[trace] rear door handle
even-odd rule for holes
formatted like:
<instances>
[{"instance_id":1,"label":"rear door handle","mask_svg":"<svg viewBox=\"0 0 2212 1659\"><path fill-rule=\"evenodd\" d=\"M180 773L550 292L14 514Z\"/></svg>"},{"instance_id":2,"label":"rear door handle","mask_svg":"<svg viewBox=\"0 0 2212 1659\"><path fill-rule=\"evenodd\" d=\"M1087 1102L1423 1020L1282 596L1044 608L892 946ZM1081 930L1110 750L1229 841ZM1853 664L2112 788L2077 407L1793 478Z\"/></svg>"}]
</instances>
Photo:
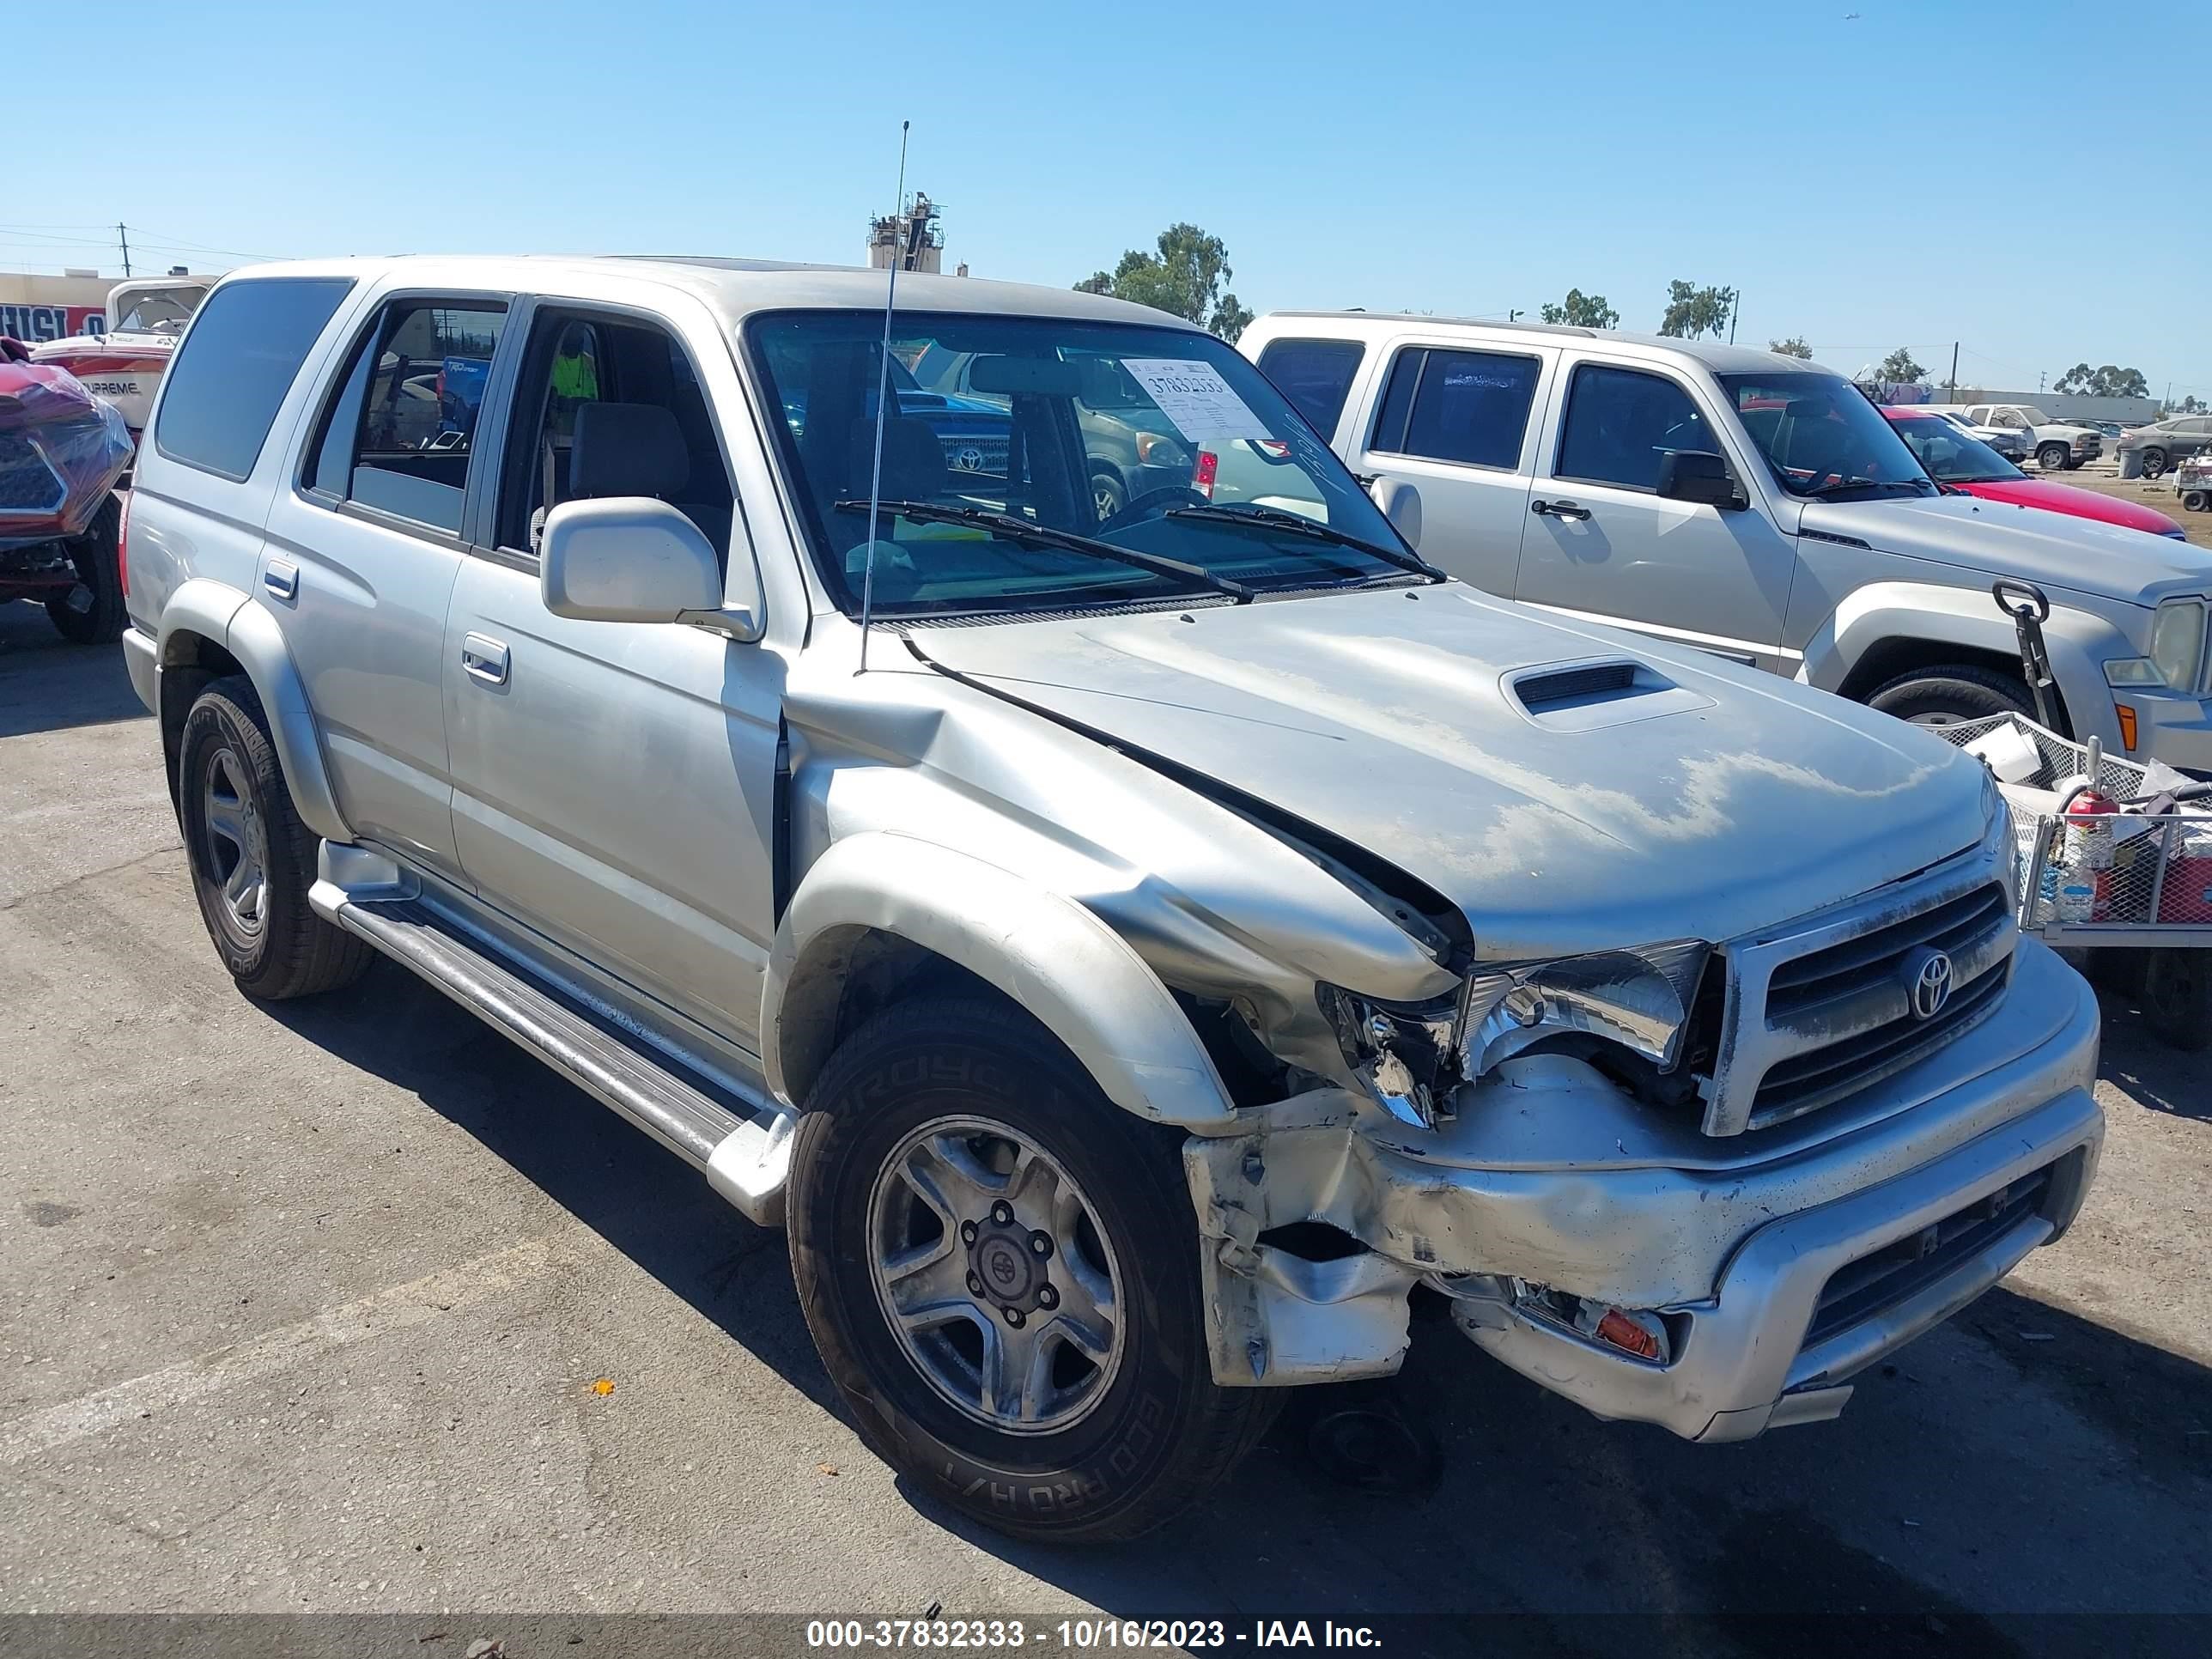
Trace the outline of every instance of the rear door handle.
<instances>
[{"instance_id":1,"label":"rear door handle","mask_svg":"<svg viewBox=\"0 0 2212 1659\"><path fill-rule=\"evenodd\" d=\"M477 633L465 635L461 647L461 659L465 672L485 684L498 685L506 684L508 677L510 656L508 647L504 643Z\"/></svg>"},{"instance_id":2,"label":"rear door handle","mask_svg":"<svg viewBox=\"0 0 2212 1659\"><path fill-rule=\"evenodd\" d=\"M1592 516L1589 509L1565 500L1551 501L1537 499L1532 502L1530 511L1537 516L1547 516L1572 520L1588 520Z\"/></svg>"},{"instance_id":3,"label":"rear door handle","mask_svg":"<svg viewBox=\"0 0 2212 1659\"><path fill-rule=\"evenodd\" d=\"M272 557L264 570L264 588L274 598L287 601L294 600L298 590L298 573L296 566L289 561Z\"/></svg>"}]
</instances>

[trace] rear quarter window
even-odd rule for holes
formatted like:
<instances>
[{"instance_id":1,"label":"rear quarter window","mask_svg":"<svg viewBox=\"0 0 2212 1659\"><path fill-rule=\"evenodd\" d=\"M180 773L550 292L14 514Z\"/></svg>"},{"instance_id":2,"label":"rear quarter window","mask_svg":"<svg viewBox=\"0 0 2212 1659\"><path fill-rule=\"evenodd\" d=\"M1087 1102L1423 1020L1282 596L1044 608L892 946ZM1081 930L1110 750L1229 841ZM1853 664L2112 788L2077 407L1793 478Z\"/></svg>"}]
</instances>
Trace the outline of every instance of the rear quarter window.
<instances>
[{"instance_id":1,"label":"rear quarter window","mask_svg":"<svg viewBox=\"0 0 2212 1659\"><path fill-rule=\"evenodd\" d=\"M152 437L161 455L234 481L251 474L281 405L310 348L352 286L351 278L270 278L243 280L216 289L198 312L167 375Z\"/></svg>"},{"instance_id":2,"label":"rear quarter window","mask_svg":"<svg viewBox=\"0 0 2212 1659\"><path fill-rule=\"evenodd\" d=\"M1304 339L1279 339L1269 343L1261 351L1256 363L1326 443L1332 440L1354 377L1364 356L1364 347L1357 342Z\"/></svg>"}]
</instances>

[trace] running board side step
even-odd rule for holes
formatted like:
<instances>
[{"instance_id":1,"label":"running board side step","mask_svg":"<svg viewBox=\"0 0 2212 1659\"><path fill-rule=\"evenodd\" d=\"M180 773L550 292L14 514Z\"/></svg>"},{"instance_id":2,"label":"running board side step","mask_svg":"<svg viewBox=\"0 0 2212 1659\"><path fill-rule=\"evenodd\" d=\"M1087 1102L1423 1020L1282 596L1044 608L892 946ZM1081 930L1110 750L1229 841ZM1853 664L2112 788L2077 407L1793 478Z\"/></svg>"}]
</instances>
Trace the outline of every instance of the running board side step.
<instances>
[{"instance_id":1,"label":"running board side step","mask_svg":"<svg viewBox=\"0 0 2212 1659\"><path fill-rule=\"evenodd\" d=\"M360 896L326 877L314 884L310 902L316 912L394 958L707 1175L710 1185L750 1218L764 1225L780 1225L794 1115L770 1103L756 1104L692 1082L620 1035L613 1022L596 1018L448 927L429 907L397 888Z\"/></svg>"}]
</instances>

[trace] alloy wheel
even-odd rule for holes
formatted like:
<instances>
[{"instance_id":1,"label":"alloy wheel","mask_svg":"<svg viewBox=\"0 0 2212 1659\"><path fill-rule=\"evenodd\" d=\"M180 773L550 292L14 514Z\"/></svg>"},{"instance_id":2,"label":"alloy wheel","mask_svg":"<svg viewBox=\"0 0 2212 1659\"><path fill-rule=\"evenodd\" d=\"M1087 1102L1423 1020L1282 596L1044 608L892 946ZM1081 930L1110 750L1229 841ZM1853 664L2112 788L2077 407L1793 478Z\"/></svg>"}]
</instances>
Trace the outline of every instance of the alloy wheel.
<instances>
[{"instance_id":1,"label":"alloy wheel","mask_svg":"<svg viewBox=\"0 0 2212 1659\"><path fill-rule=\"evenodd\" d=\"M1090 1414L1109 1389L1125 1351L1124 1280L1091 1205L1065 1167L1011 1127L982 1117L933 1119L907 1135L879 1168L868 1199L869 1269L880 1309L905 1356L936 1393L966 1415L1002 1432L1032 1434L1065 1430Z\"/></svg>"},{"instance_id":2,"label":"alloy wheel","mask_svg":"<svg viewBox=\"0 0 2212 1659\"><path fill-rule=\"evenodd\" d=\"M210 759L203 787L202 808L208 872L219 886L222 901L231 925L246 939L258 935L264 926L266 908L268 855L265 828L250 792L243 783L244 766L232 749L218 749Z\"/></svg>"}]
</instances>

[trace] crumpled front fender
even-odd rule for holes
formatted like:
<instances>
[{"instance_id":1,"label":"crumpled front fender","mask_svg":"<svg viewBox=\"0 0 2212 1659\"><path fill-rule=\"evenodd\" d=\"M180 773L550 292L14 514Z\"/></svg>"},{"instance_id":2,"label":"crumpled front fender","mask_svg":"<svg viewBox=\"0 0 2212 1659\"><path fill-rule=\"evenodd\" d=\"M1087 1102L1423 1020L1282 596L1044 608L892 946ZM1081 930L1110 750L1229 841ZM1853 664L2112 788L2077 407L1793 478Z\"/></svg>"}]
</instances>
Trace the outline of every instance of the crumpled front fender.
<instances>
[{"instance_id":1,"label":"crumpled front fender","mask_svg":"<svg viewBox=\"0 0 2212 1659\"><path fill-rule=\"evenodd\" d=\"M1030 880L969 854L895 831L866 831L835 842L806 872L780 922L764 985L761 1026L766 1079L778 1097L797 1106L827 1059L855 944L871 931L893 935L958 965L1018 1002L1055 1035L1115 1105L1150 1120L1217 1133L1235 1123L1235 1109L1217 1069L1166 987L1131 945L1085 907Z\"/></svg>"}]
</instances>

